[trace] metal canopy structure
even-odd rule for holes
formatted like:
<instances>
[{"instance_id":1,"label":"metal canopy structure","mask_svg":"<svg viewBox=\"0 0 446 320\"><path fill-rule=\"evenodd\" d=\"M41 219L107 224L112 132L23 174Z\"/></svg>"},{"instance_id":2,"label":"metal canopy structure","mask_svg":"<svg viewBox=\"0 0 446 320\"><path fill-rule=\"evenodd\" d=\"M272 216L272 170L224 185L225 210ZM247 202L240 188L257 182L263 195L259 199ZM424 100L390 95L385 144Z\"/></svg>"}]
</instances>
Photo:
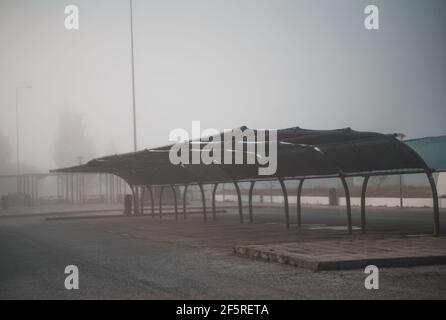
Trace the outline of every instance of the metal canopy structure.
<instances>
[{"instance_id":1,"label":"metal canopy structure","mask_svg":"<svg viewBox=\"0 0 446 320\"><path fill-rule=\"evenodd\" d=\"M164 187L183 186L195 184L199 186L202 194L204 218L206 220L206 206L202 184L213 184L213 217L215 217L215 192L219 183L234 183L238 196L240 220L243 224L241 197L238 182L252 182L249 194L250 214L250 222L252 222L252 191L256 181L275 179L279 181L284 195L286 226L290 226L287 191L284 180L299 179L297 216L299 228L301 224L301 212L300 199L302 186L305 179L340 177L346 195L348 231L352 234L350 195L346 177L364 177L361 201L361 220L362 232L366 230L365 215L365 201L367 185L370 176L415 173L426 173L432 190L434 214L434 235L440 235L438 197L434 180L432 176L434 169L429 167L418 153L392 135L370 132L355 131L349 128L334 130L311 130L296 127L277 130L277 171L271 176L259 175L260 164L224 164L220 162L209 164L189 164L173 165L169 159L169 153L173 145L130 153L97 158L83 165L53 170L53 172L75 173L82 172L115 174L125 180L131 187L136 204L139 199L138 187L148 188L153 199L152 186ZM200 141L189 141L191 152L200 152L204 145L211 144L222 152L228 151L234 154L240 151L235 147L238 143L244 146L243 155L247 157L248 143L243 136L234 135L230 141L224 141L224 133L217 136L209 137ZM255 142L256 157L258 157L259 144L264 142ZM242 126L238 131L244 132L248 129ZM137 206L135 206L135 214L139 213ZM260 130L253 130L257 136ZM186 206L183 202L183 212ZM154 214L154 205L151 212Z\"/></svg>"}]
</instances>

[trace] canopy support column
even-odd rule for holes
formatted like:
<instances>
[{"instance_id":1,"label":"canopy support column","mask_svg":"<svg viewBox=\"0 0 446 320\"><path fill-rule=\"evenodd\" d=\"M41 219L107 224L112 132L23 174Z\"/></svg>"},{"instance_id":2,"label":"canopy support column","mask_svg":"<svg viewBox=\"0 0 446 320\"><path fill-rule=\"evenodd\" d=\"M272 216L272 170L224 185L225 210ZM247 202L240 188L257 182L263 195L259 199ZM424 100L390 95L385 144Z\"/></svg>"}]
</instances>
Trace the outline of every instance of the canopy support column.
<instances>
[{"instance_id":1,"label":"canopy support column","mask_svg":"<svg viewBox=\"0 0 446 320\"><path fill-rule=\"evenodd\" d=\"M173 193L174 201L175 218L175 220L178 220L178 210L177 199L177 195L176 190L174 185L169 186L171 187Z\"/></svg>"},{"instance_id":2,"label":"canopy support column","mask_svg":"<svg viewBox=\"0 0 446 320\"><path fill-rule=\"evenodd\" d=\"M139 215L139 211L138 190L137 186L131 185L133 186L130 186L133 197L133 206L134 216Z\"/></svg>"},{"instance_id":3,"label":"canopy support column","mask_svg":"<svg viewBox=\"0 0 446 320\"><path fill-rule=\"evenodd\" d=\"M216 192L217 188L219 184L217 183L215 183L213 187L212 196L212 210L213 220L216 220L216 198L215 200Z\"/></svg>"},{"instance_id":4,"label":"canopy support column","mask_svg":"<svg viewBox=\"0 0 446 320\"><path fill-rule=\"evenodd\" d=\"M367 187L370 176L368 175L367 174L364 178L362 187L361 198L361 230L364 235L366 232L366 195Z\"/></svg>"},{"instance_id":5,"label":"canopy support column","mask_svg":"<svg viewBox=\"0 0 446 320\"><path fill-rule=\"evenodd\" d=\"M300 230L302 226L302 221L301 214L302 210L301 201L302 189L305 179L300 179L297 192L297 225Z\"/></svg>"},{"instance_id":6,"label":"canopy support column","mask_svg":"<svg viewBox=\"0 0 446 320\"><path fill-rule=\"evenodd\" d=\"M249 220L252 225L253 221L253 209L252 200L253 190L255 183L255 181L251 181L249 192Z\"/></svg>"},{"instance_id":7,"label":"canopy support column","mask_svg":"<svg viewBox=\"0 0 446 320\"><path fill-rule=\"evenodd\" d=\"M285 217L286 228L289 229L290 226L289 211L288 196L286 186L283 180L279 178L279 182L281 186L284 199L284 203Z\"/></svg>"},{"instance_id":8,"label":"canopy support column","mask_svg":"<svg viewBox=\"0 0 446 320\"><path fill-rule=\"evenodd\" d=\"M164 188L164 186L161 186L160 190L159 203L159 216L161 220L162 217L162 199Z\"/></svg>"},{"instance_id":9,"label":"canopy support column","mask_svg":"<svg viewBox=\"0 0 446 320\"><path fill-rule=\"evenodd\" d=\"M440 234L440 224L439 209L439 205L438 194L435 181L433 177L431 169L425 172L427 176L431 187L433 202L433 215L434 225L433 236L437 238Z\"/></svg>"},{"instance_id":10,"label":"canopy support column","mask_svg":"<svg viewBox=\"0 0 446 320\"><path fill-rule=\"evenodd\" d=\"M198 185L200 189L202 199L203 213L203 217L204 221L207 221L206 203L205 195L203 186L200 182Z\"/></svg>"},{"instance_id":11,"label":"canopy support column","mask_svg":"<svg viewBox=\"0 0 446 320\"><path fill-rule=\"evenodd\" d=\"M238 205L239 215L240 223L243 224L243 213L242 202L240 189L237 182L235 181L233 182L237 193L238 199Z\"/></svg>"},{"instance_id":12,"label":"canopy support column","mask_svg":"<svg viewBox=\"0 0 446 320\"><path fill-rule=\"evenodd\" d=\"M186 217L186 212L187 192L188 186L187 183L184 187L183 194L183 218L185 221Z\"/></svg>"},{"instance_id":13,"label":"canopy support column","mask_svg":"<svg viewBox=\"0 0 446 320\"><path fill-rule=\"evenodd\" d=\"M151 204L151 208L152 218L156 217L155 216L155 205L154 201L153 190L151 186L146 186L146 188L149 192Z\"/></svg>"},{"instance_id":14,"label":"canopy support column","mask_svg":"<svg viewBox=\"0 0 446 320\"><path fill-rule=\"evenodd\" d=\"M145 186L141 187L140 196L140 214L143 215L144 215L144 197L145 187L143 187Z\"/></svg>"},{"instance_id":15,"label":"canopy support column","mask_svg":"<svg viewBox=\"0 0 446 320\"><path fill-rule=\"evenodd\" d=\"M348 229L348 233L351 234L352 234L352 224L351 209L350 194L349 190L348 185L344 176L344 175L341 174L340 177L341 180L344 188L344 190L346 201L347 219Z\"/></svg>"}]
</instances>

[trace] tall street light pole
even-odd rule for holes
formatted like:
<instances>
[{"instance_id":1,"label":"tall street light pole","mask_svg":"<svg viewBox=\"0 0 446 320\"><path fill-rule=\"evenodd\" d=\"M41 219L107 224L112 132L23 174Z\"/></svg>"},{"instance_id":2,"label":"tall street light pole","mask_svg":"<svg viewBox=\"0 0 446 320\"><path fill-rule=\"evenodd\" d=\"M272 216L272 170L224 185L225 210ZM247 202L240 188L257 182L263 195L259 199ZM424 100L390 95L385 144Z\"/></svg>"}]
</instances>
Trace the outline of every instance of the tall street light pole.
<instances>
[{"instance_id":1,"label":"tall street light pole","mask_svg":"<svg viewBox=\"0 0 446 320\"><path fill-rule=\"evenodd\" d=\"M17 175L20 175L20 159L19 140L19 102L18 104L19 90L22 89L30 89L33 87L29 86L19 86L17 87L16 88L16 156L17 164L16 162L17 168Z\"/></svg>"},{"instance_id":2,"label":"tall street light pole","mask_svg":"<svg viewBox=\"0 0 446 320\"><path fill-rule=\"evenodd\" d=\"M134 47L133 26L133 11L132 0L130 0L130 20L131 42L131 56L132 78L132 91L133 113L133 134L134 150L136 153L137 149L137 141L136 120L136 113L135 92L135 84L134 63Z\"/></svg>"},{"instance_id":3,"label":"tall street light pole","mask_svg":"<svg viewBox=\"0 0 446 320\"><path fill-rule=\"evenodd\" d=\"M135 84L134 61L134 47L133 24L133 9L132 0L130 0L130 20L131 42L131 56L132 78L132 85L133 119L133 132L134 152L138 151L137 150L137 140L136 117L136 113L135 90ZM135 187L134 195L133 197L135 212L134 212L137 216L139 213L139 205L138 207L139 192L138 187Z\"/></svg>"}]
</instances>

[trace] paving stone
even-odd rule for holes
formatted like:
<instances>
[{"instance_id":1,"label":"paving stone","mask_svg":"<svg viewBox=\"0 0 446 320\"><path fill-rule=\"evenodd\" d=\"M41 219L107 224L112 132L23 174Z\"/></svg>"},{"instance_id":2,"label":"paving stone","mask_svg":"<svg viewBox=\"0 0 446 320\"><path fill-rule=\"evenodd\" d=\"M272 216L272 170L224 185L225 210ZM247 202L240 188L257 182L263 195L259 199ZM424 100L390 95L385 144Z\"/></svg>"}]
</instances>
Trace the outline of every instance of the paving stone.
<instances>
[{"instance_id":1,"label":"paving stone","mask_svg":"<svg viewBox=\"0 0 446 320\"><path fill-rule=\"evenodd\" d=\"M235 246L234 253L241 256L263 259L267 261L293 265L315 271L326 270L335 270L363 268L368 265L376 265L380 267L403 267L446 264L446 238L422 237L412 238L366 239L336 239L327 241L281 243L271 244Z\"/></svg>"}]
</instances>

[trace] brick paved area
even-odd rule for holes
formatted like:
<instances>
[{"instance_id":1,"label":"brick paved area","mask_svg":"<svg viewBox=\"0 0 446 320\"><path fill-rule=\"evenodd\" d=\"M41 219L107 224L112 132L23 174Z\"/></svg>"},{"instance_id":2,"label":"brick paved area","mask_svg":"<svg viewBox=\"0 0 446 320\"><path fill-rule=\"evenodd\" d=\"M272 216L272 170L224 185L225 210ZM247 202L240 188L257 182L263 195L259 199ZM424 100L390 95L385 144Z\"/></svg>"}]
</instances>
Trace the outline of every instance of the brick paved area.
<instances>
[{"instance_id":1,"label":"brick paved area","mask_svg":"<svg viewBox=\"0 0 446 320\"><path fill-rule=\"evenodd\" d=\"M446 264L446 237L436 238L428 237L414 237L379 239L334 239L329 241L299 242L264 245L235 246L234 251L237 255L261 259L269 261L293 265L315 271L326 270L357 269L373 264L379 267L405 267L412 266Z\"/></svg>"}]
</instances>

